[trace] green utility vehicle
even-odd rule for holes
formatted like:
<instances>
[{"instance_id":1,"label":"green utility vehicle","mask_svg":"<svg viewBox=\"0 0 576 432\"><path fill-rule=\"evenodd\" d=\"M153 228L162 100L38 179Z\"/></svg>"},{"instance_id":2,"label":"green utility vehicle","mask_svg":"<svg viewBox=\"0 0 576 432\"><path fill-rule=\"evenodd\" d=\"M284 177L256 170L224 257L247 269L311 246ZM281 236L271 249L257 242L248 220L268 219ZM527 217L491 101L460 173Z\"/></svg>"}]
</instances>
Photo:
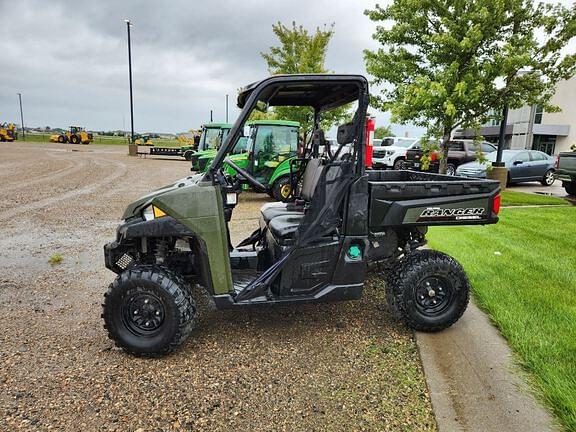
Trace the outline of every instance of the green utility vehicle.
<instances>
[{"instance_id":1,"label":"green utility vehicle","mask_svg":"<svg viewBox=\"0 0 576 432\"><path fill-rule=\"evenodd\" d=\"M104 246L106 267L118 275L105 294L102 314L109 337L128 353L140 356L162 355L172 351L191 335L197 320L196 295L190 285L197 284L204 288L217 308L236 308L248 306L359 299L364 288L369 264L377 264L384 272L378 274L386 283L388 306L393 315L403 318L410 327L425 331L437 331L452 325L465 311L469 298L470 283L462 267L452 258L440 252L422 249L428 226L478 225L497 223L500 199L498 182L419 172L366 169L368 89L368 81L360 75L307 74L274 76L248 86L240 91L237 105L243 110L207 171L183 179L140 198L126 208L114 241ZM296 201L289 203L270 203L261 207L259 228L235 247L231 243L229 227L237 201L237 182L246 181L256 188L264 187L259 180L229 158L253 109L258 106L309 106L315 111L312 138L298 160L296 178L299 185ZM332 152L321 128L321 122L326 112L356 102L357 109L352 121L338 126L337 137L338 148ZM338 158L344 148L352 149L346 158ZM234 175L226 173L225 164L236 170Z\"/></svg>"},{"instance_id":2,"label":"green utility vehicle","mask_svg":"<svg viewBox=\"0 0 576 432\"><path fill-rule=\"evenodd\" d=\"M234 163L249 173L265 186L265 190L255 190L267 193L276 200L286 202L291 196L292 189L291 184L291 161L296 157L298 149L298 139L300 123L282 120L254 120L246 123L249 128L247 140L240 139L229 157ZM217 154L203 155L198 160L198 167L201 172L206 172ZM230 175L236 175L236 171L226 164L225 172ZM248 181L244 180L242 186L254 188Z\"/></svg>"},{"instance_id":3,"label":"green utility vehicle","mask_svg":"<svg viewBox=\"0 0 576 432\"><path fill-rule=\"evenodd\" d=\"M223 123L210 123L203 126L202 134L198 148L199 149L186 151L184 154L185 159L192 162L192 170L197 171L199 170L198 163L199 158L208 155L215 155L228 135L232 126L231 124Z\"/></svg>"}]
</instances>

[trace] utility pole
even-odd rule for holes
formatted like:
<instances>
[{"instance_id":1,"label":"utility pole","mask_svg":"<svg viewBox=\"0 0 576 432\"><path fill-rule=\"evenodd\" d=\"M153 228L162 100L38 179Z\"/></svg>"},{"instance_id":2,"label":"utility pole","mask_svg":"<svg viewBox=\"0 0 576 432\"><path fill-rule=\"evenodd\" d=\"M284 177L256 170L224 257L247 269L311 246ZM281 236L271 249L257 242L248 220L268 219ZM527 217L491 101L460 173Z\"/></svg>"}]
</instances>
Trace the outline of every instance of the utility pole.
<instances>
[{"instance_id":1,"label":"utility pole","mask_svg":"<svg viewBox=\"0 0 576 432\"><path fill-rule=\"evenodd\" d=\"M21 119L22 137L24 141L25 140L25 136L24 121L23 115L22 100L21 93L17 93L19 98L19 102Z\"/></svg>"},{"instance_id":2,"label":"utility pole","mask_svg":"<svg viewBox=\"0 0 576 432\"><path fill-rule=\"evenodd\" d=\"M226 117L226 122L227 124L229 120L228 116L229 112L229 96L230 95L226 94L226 114L225 119Z\"/></svg>"},{"instance_id":3,"label":"utility pole","mask_svg":"<svg viewBox=\"0 0 576 432\"><path fill-rule=\"evenodd\" d=\"M137 147L134 143L134 126L133 103L133 89L132 76L131 53L131 34L130 29L132 25L129 19L124 19L127 26L128 55L129 77L130 106L131 135L129 146L129 155L136 156L137 154Z\"/></svg>"},{"instance_id":4,"label":"utility pole","mask_svg":"<svg viewBox=\"0 0 576 432\"><path fill-rule=\"evenodd\" d=\"M210 121L212 124L213 120L213 110L210 110Z\"/></svg>"}]
</instances>

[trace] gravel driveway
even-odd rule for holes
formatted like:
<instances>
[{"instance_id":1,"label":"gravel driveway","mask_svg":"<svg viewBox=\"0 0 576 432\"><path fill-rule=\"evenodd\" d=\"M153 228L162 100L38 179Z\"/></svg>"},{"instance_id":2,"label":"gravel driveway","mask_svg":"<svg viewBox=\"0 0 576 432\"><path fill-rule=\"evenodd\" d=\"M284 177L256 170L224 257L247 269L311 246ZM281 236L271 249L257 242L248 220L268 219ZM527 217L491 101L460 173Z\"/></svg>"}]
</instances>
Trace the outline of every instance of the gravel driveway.
<instances>
[{"instance_id":1,"label":"gravel driveway","mask_svg":"<svg viewBox=\"0 0 576 432\"><path fill-rule=\"evenodd\" d=\"M356 302L226 311L217 311L205 300L197 330L177 353L162 359L137 359L118 351L107 338L100 319L102 295L115 276L103 267L102 245L113 238L116 225L125 205L140 195L189 173L188 162L173 160L129 158L124 147L96 145L83 146L22 143L0 143L0 327L0 430L77 430L160 431L272 431L437 430L413 334L388 316L381 284L376 279L369 284L364 299ZM266 197L244 193L234 216L232 231L235 242L257 226L256 212ZM56 253L63 257L62 263L52 266L47 262Z\"/></svg>"}]
</instances>

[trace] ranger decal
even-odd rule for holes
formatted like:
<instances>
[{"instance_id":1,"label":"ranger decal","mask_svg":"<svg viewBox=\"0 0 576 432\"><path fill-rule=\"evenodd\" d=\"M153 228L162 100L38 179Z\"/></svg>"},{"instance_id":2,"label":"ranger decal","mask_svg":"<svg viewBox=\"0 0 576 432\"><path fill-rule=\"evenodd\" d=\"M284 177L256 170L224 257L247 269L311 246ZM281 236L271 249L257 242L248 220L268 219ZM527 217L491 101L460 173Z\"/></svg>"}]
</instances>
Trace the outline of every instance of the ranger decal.
<instances>
[{"instance_id":1,"label":"ranger decal","mask_svg":"<svg viewBox=\"0 0 576 432\"><path fill-rule=\"evenodd\" d=\"M485 213L485 208L443 208L435 207L433 208L427 208L423 210L418 219L418 221L425 220L480 220Z\"/></svg>"}]
</instances>

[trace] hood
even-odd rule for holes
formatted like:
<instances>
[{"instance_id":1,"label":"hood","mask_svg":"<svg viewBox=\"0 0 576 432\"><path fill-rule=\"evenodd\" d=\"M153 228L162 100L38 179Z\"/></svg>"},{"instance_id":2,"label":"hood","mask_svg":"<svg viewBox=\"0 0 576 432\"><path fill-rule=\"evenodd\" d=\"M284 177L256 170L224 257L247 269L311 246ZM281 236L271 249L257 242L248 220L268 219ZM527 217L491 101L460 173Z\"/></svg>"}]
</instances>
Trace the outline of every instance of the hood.
<instances>
[{"instance_id":1,"label":"hood","mask_svg":"<svg viewBox=\"0 0 576 432\"><path fill-rule=\"evenodd\" d=\"M408 150L408 148L399 146L391 145L389 146L374 146L374 150L378 150L382 151L383 150L387 150L395 152L400 151L404 151Z\"/></svg>"},{"instance_id":2,"label":"hood","mask_svg":"<svg viewBox=\"0 0 576 432\"><path fill-rule=\"evenodd\" d=\"M486 171L487 167L490 162L482 163L481 163L477 161L473 161L460 165L457 169L457 171L463 170L480 171Z\"/></svg>"},{"instance_id":3,"label":"hood","mask_svg":"<svg viewBox=\"0 0 576 432\"><path fill-rule=\"evenodd\" d=\"M175 182L154 191L141 197L135 201L128 205L121 219L127 219L139 215L140 211L152 203L153 199L161 195L174 190L178 188L194 186L200 182L203 176L201 173L178 180Z\"/></svg>"}]
</instances>

